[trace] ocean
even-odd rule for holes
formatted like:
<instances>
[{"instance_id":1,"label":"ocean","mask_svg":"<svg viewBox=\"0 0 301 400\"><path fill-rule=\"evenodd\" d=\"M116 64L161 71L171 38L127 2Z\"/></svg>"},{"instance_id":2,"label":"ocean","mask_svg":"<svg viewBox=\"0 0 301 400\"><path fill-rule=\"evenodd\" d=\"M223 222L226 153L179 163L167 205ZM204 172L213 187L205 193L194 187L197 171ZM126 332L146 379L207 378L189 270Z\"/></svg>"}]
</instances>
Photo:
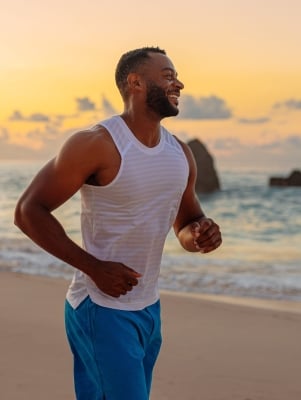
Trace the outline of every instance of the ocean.
<instances>
[{"instance_id":1,"label":"ocean","mask_svg":"<svg viewBox=\"0 0 301 400\"><path fill-rule=\"evenodd\" d=\"M271 175L282 175L277 171L224 169L217 172L222 186L221 191L208 195L200 195L200 202L206 214L214 219L220 225L223 236L223 245L214 252L206 255L186 252L181 248L173 232L169 232L164 250L159 288L172 291L282 300L301 301L301 188L295 187L283 188L269 187L268 180ZM59 277L70 280L74 269L45 252L35 245L13 225L13 212L17 200L34 175L41 166L41 162L8 162L1 161L0 169L0 270L53 277ZM73 240L80 244L80 197L78 193L55 213ZM285 171L285 176L291 171Z\"/></svg>"}]
</instances>

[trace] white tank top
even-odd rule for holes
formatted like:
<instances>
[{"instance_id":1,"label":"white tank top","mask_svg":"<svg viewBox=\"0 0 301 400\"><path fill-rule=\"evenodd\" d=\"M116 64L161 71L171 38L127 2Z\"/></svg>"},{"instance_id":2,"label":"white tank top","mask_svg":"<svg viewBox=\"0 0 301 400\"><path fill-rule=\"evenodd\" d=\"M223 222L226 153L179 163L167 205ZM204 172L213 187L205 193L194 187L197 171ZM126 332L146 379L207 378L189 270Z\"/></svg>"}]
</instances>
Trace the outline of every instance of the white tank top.
<instances>
[{"instance_id":1,"label":"white tank top","mask_svg":"<svg viewBox=\"0 0 301 400\"><path fill-rule=\"evenodd\" d=\"M140 310L159 300L158 282L162 253L166 237L173 224L177 214L183 193L187 184L189 169L187 160L180 144L166 129L161 126L161 135L159 144L151 148L144 145L137 139L120 116L115 116L100 123L110 134L121 156L121 165L118 173L112 182L105 186L96 186L85 184L81 189L82 210L81 217L81 225L83 244L85 250L99 259L120 262L132 268L143 275L132 291L118 298L114 298L100 291L91 279L79 270L75 270L74 277L67 293L67 299L75 309L87 295L97 304L106 307L123 310Z\"/></svg>"}]
</instances>

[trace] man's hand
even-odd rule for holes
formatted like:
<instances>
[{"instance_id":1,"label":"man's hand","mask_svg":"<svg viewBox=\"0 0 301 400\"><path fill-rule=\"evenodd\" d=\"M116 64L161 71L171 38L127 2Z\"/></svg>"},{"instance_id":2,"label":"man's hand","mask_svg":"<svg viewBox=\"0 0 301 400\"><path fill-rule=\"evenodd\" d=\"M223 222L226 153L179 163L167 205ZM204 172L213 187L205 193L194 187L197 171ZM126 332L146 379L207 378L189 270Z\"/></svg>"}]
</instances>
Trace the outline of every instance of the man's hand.
<instances>
[{"instance_id":1,"label":"man's hand","mask_svg":"<svg viewBox=\"0 0 301 400\"><path fill-rule=\"evenodd\" d=\"M202 253L208 253L214 250L220 246L222 242L221 232L219 227L212 219L204 217L198 221L191 223L191 232L193 237L193 241L196 249Z\"/></svg>"},{"instance_id":2,"label":"man's hand","mask_svg":"<svg viewBox=\"0 0 301 400\"><path fill-rule=\"evenodd\" d=\"M126 295L130 291L138 284L138 280L142 275L130 268L121 263L105 261L102 261L100 266L93 269L93 272L89 274L90 277L101 291L113 297L119 298L122 295Z\"/></svg>"}]
</instances>

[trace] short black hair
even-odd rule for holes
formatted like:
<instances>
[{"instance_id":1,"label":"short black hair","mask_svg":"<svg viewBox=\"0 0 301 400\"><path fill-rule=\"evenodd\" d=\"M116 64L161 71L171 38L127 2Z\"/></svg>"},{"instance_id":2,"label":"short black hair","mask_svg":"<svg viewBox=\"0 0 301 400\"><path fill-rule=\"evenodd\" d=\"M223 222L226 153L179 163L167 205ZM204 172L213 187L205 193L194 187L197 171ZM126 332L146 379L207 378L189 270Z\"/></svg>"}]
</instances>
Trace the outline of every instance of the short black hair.
<instances>
[{"instance_id":1,"label":"short black hair","mask_svg":"<svg viewBox=\"0 0 301 400\"><path fill-rule=\"evenodd\" d=\"M130 73L136 71L138 67L142 64L148 59L150 58L149 53L158 53L166 55L166 51L157 47L143 47L133 50L129 51L122 55L117 65L115 72L115 81L118 88L123 98L125 97L126 91L127 78Z\"/></svg>"}]
</instances>

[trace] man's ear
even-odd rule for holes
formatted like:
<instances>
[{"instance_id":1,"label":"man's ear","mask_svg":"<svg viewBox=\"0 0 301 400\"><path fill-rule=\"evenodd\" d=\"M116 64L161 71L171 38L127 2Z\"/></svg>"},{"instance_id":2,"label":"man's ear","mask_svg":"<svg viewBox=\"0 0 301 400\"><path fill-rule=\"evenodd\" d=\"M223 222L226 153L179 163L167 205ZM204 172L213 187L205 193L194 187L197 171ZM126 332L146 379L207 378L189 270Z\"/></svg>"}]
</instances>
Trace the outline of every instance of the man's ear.
<instances>
[{"instance_id":1,"label":"man's ear","mask_svg":"<svg viewBox=\"0 0 301 400\"><path fill-rule=\"evenodd\" d=\"M130 73L127 78L128 86L130 89L135 90L140 90L140 89L142 86L142 82L141 77L139 74L135 73Z\"/></svg>"}]
</instances>

